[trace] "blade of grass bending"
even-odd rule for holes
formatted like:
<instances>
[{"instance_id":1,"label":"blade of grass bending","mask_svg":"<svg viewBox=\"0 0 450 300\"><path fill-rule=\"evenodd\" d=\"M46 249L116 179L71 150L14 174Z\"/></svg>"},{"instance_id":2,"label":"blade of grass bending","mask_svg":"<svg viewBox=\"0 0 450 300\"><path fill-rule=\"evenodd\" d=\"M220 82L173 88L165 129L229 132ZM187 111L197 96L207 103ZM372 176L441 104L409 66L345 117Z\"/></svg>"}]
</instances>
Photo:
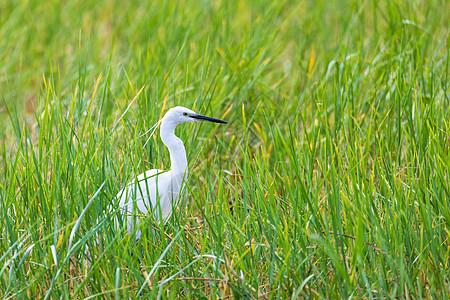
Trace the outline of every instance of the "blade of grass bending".
<instances>
[{"instance_id":1,"label":"blade of grass bending","mask_svg":"<svg viewBox=\"0 0 450 300\"><path fill-rule=\"evenodd\" d=\"M19 263L17 267L18 270L24 262L31 252L35 245L34 243L28 247Z\"/></svg>"},{"instance_id":2,"label":"blade of grass bending","mask_svg":"<svg viewBox=\"0 0 450 300\"><path fill-rule=\"evenodd\" d=\"M144 281L144 282L141 287L137 293L139 296L145 287L148 281L155 271L160 264L162 260L165 256L172 245L179 237L182 231L179 231L176 235L163 252L149 273Z\"/></svg>"},{"instance_id":3,"label":"blade of grass bending","mask_svg":"<svg viewBox=\"0 0 450 300\"><path fill-rule=\"evenodd\" d=\"M301 284L297 290L292 296L291 299L298 299L299 294L301 293L304 287L310 279L312 279L315 275L316 274L311 274L313 275L308 276Z\"/></svg>"},{"instance_id":4,"label":"blade of grass bending","mask_svg":"<svg viewBox=\"0 0 450 300\"><path fill-rule=\"evenodd\" d=\"M72 253L72 247L73 239L77 230L78 229L85 214L95 198L96 198L102 189L106 182L104 181L91 198L79 217L72 230L69 239L68 253L64 261L64 264L71 255ZM60 274L61 274L61 267L53 278L49 288L46 294L44 299L48 299L55 283Z\"/></svg>"},{"instance_id":5,"label":"blade of grass bending","mask_svg":"<svg viewBox=\"0 0 450 300\"><path fill-rule=\"evenodd\" d=\"M72 245L73 239L77 230L81 223L82 219L90 206L95 198L96 198L102 189L106 182L104 181L100 187L99 187L82 212L72 230L69 239L69 243L68 250L70 251Z\"/></svg>"},{"instance_id":6,"label":"blade of grass bending","mask_svg":"<svg viewBox=\"0 0 450 300\"><path fill-rule=\"evenodd\" d=\"M119 122L120 122L131 107L131 106L138 97L145 87L145 85L144 84L141 88L129 104L125 110L119 118L114 124L110 132L110 136Z\"/></svg>"}]
</instances>

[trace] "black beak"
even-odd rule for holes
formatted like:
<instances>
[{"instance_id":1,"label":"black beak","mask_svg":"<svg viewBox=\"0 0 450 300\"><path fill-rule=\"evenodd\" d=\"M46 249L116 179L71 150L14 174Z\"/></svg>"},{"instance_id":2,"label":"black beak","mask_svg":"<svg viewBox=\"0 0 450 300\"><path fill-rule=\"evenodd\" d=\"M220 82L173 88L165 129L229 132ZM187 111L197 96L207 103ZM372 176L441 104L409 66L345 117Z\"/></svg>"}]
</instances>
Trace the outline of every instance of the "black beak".
<instances>
[{"instance_id":1,"label":"black beak","mask_svg":"<svg viewBox=\"0 0 450 300\"><path fill-rule=\"evenodd\" d=\"M216 123L227 124L227 122L219 119L214 118L201 115L197 114L193 114L195 115L191 115L190 117L200 121L207 121Z\"/></svg>"}]
</instances>

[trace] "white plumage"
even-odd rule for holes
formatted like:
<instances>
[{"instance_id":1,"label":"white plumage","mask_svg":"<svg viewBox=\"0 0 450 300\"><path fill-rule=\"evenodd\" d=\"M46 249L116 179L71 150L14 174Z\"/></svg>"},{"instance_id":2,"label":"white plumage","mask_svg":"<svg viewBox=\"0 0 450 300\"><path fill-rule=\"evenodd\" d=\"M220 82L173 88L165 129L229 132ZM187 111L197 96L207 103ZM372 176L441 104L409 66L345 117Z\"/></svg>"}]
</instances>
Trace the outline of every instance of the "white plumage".
<instances>
[{"instance_id":1,"label":"white plumage","mask_svg":"<svg viewBox=\"0 0 450 300\"><path fill-rule=\"evenodd\" d=\"M178 106L170 109L161 120L160 136L170 153L171 166L170 170L166 171L155 169L149 170L141 174L134 180L129 183L117 194L116 199L119 199L119 213L117 221L120 226L126 224L128 233L132 232L134 227L139 225L141 217L152 214L155 219L159 219L160 215L165 222L171 215L173 210L177 208L187 175L187 164L186 153L183 142L174 133L175 128L178 124L197 121L206 121L226 124L226 122L221 120L200 115L187 108ZM140 238L141 232L138 228L136 231L136 238Z\"/></svg>"}]
</instances>

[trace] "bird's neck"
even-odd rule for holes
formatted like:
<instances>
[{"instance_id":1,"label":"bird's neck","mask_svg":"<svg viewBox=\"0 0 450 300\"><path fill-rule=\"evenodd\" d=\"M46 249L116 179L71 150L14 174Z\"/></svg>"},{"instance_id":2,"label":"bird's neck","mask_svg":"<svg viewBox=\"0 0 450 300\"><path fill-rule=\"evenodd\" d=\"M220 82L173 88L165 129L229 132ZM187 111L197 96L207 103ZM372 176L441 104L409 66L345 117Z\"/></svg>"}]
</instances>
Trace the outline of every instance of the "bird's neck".
<instances>
[{"instance_id":1,"label":"bird's neck","mask_svg":"<svg viewBox=\"0 0 450 300\"><path fill-rule=\"evenodd\" d=\"M176 125L172 123L164 122L164 118L161 124L160 135L163 142L169 150L171 163L171 172L176 173L185 174L187 166L187 161L185 148L182 140L177 137L174 132Z\"/></svg>"}]
</instances>

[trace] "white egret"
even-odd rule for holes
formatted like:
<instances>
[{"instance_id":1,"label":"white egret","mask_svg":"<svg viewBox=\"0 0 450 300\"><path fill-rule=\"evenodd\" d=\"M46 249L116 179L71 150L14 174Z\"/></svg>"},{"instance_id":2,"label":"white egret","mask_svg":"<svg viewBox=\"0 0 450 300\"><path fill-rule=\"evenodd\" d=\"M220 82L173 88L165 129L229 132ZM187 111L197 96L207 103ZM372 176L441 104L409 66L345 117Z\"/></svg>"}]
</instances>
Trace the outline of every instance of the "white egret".
<instances>
[{"instance_id":1,"label":"white egret","mask_svg":"<svg viewBox=\"0 0 450 300\"><path fill-rule=\"evenodd\" d=\"M151 169L137 176L136 181L131 181L117 194L116 198L120 199L119 204L119 218L123 221L118 224L126 224L128 233L132 232L134 227L139 224L139 216L144 216L151 212L156 220L160 217L165 221L169 218L178 203L182 191L184 186L184 182L187 177L187 161L185 148L182 140L175 135L174 130L177 125L183 123L199 121L206 121L227 124L225 121L200 115L191 110L184 107L177 106L169 110L162 119L160 125L160 136L162 141L169 150L171 165L170 170L166 171L155 169ZM136 239L140 238L141 232L138 228L136 231Z\"/></svg>"}]
</instances>

